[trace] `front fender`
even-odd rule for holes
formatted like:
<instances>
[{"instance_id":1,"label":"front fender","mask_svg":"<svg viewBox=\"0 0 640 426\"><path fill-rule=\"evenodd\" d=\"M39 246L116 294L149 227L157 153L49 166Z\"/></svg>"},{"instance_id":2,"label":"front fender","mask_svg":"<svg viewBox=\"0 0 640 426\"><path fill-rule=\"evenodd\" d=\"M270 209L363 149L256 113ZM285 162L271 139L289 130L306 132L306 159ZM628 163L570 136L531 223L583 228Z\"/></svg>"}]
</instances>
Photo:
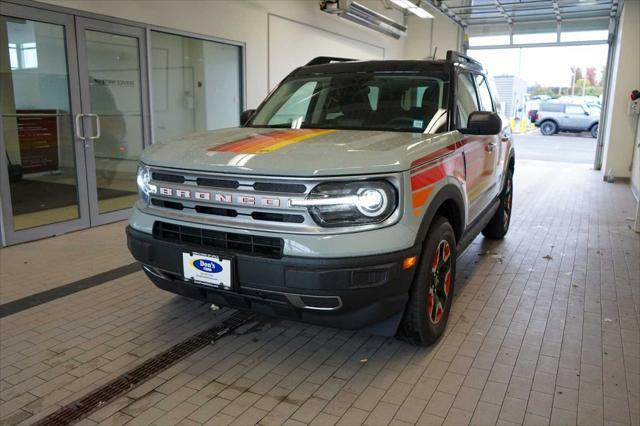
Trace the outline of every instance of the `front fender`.
<instances>
[{"instance_id":1,"label":"front fender","mask_svg":"<svg viewBox=\"0 0 640 426\"><path fill-rule=\"evenodd\" d=\"M431 197L425 212L422 217L421 223L417 234L415 244L421 244L425 239L428 231L437 213L445 204L449 207L455 208L454 217L447 218L454 223L451 224L459 240L466 226L468 213L468 204L463 185L459 180L451 177L444 178L443 183Z\"/></svg>"}]
</instances>

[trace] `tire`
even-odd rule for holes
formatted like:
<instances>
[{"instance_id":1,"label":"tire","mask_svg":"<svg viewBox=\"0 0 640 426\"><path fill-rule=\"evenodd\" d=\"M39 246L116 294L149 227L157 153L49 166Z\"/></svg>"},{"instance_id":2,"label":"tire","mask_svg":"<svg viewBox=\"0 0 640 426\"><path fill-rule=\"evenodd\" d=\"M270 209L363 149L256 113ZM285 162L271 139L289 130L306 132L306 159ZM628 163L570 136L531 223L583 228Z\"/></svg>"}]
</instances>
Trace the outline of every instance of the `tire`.
<instances>
[{"instance_id":1,"label":"tire","mask_svg":"<svg viewBox=\"0 0 640 426\"><path fill-rule=\"evenodd\" d=\"M456 264L456 244L454 230L445 218L437 216L434 220L427 234L417 272L410 290L410 295L400 331L403 338L416 345L427 346L434 343L444 332L448 318L454 293Z\"/></svg>"},{"instance_id":2,"label":"tire","mask_svg":"<svg viewBox=\"0 0 640 426\"><path fill-rule=\"evenodd\" d=\"M540 126L540 130L543 135L549 136L554 134L557 133L558 128L555 122L551 121L544 121Z\"/></svg>"},{"instance_id":3,"label":"tire","mask_svg":"<svg viewBox=\"0 0 640 426\"><path fill-rule=\"evenodd\" d=\"M513 195L513 169L509 168L506 177L505 185L500 196L500 201L499 206L494 215L482 231L482 233L486 238L494 240L499 240L504 238L508 231L511 219Z\"/></svg>"},{"instance_id":4,"label":"tire","mask_svg":"<svg viewBox=\"0 0 640 426\"><path fill-rule=\"evenodd\" d=\"M598 130L599 126L598 124L595 124L591 127L590 132L590 133L593 138L597 138L598 134Z\"/></svg>"}]
</instances>

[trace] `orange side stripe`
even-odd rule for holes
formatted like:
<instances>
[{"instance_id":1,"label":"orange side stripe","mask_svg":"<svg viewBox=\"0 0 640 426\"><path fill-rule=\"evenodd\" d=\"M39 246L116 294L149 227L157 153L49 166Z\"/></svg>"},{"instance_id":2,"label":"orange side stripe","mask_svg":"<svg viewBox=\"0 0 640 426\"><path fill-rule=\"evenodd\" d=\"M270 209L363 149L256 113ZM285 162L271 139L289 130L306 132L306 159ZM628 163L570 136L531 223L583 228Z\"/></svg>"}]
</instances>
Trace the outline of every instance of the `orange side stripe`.
<instances>
[{"instance_id":1,"label":"orange side stripe","mask_svg":"<svg viewBox=\"0 0 640 426\"><path fill-rule=\"evenodd\" d=\"M431 193L433 189L433 185L413 193L412 196L412 205L414 209L419 207L423 205L426 201Z\"/></svg>"}]
</instances>

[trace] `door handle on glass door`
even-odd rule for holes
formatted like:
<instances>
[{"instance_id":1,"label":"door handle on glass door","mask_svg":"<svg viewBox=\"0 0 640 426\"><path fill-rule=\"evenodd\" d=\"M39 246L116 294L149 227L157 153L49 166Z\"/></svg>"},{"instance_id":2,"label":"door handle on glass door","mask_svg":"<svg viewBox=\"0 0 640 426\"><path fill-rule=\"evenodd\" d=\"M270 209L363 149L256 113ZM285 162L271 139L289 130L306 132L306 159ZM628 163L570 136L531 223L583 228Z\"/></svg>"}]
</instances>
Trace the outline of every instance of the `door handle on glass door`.
<instances>
[{"instance_id":1,"label":"door handle on glass door","mask_svg":"<svg viewBox=\"0 0 640 426\"><path fill-rule=\"evenodd\" d=\"M83 140L87 140L86 139L81 131L80 126L80 119L85 115L81 113L77 113L75 116L75 127L76 135L79 139Z\"/></svg>"},{"instance_id":2,"label":"door handle on glass door","mask_svg":"<svg viewBox=\"0 0 640 426\"><path fill-rule=\"evenodd\" d=\"M84 114L88 117L95 117L96 121L96 125L95 129L96 131L95 135L86 138L92 140L99 139L101 135L100 120L98 114L95 114L91 113L89 114Z\"/></svg>"}]
</instances>

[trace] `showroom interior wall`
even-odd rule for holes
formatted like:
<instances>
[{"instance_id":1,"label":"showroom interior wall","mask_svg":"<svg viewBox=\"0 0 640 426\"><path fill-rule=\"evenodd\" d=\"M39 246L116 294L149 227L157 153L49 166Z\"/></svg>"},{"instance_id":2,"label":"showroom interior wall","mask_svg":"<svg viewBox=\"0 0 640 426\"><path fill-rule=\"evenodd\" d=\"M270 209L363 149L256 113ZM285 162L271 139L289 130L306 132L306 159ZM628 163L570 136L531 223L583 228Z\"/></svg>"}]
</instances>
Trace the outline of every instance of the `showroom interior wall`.
<instances>
[{"instance_id":1,"label":"showroom interior wall","mask_svg":"<svg viewBox=\"0 0 640 426\"><path fill-rule=\"evenodd\" d=\"M462 46L464 38L463 29L451 20L437 13L432 12L434 19L422 19L412 15L408 16L407 23L410 30L406 38L403 54L404 59L420 59L431 58L436 52L436 59L445 59L447 50L453 50L462 51Z\"/></svg>"},{"instance_id":2,"label":"showroom interior wall","mask_svg":"<svg viewBox=\"0 0 640 426\"><path fill-rule=\"evenodd\" d=\"M615 51L612 68L610 75L611 80L610 95L608 99L606 124L604 138L605 143L602 170L603 175L612 172L615 177L631 178L631 172L629 168L632 155L638 156L637 140L634 144L638 122L638 116L629 113L629 95L633 89L640 89L640 57L638 50L640 43L640 1L625 1L619 20L618 29L614 47ZM635 189L640 188L638 171L635 171L632 184ZM638 161L634 161L635 167L638 168Z\"/></svg>"},{"instance_id":3,"label":"showroom interior wall","mask_svg":"<svg viewBox=\"0 0 640 426\"><path fill-rule=\"evenodd\" d=\"M381 52L385 59L403 58L405 39L396 40L392 38L320 11L317 1L282 1L278 0L250 1L221 0L212 2L188 1L173 2L150 0L141 1L89 2L81 0L45 0L45 2L69 8L214 37L246 43L246 107L256 107L285 70L291 70L318 54L337 56L349 56L359 52ZM386 9L380 0L361 0L362 4L399 22L403 21L403 13L394 9ZM280 38L282 33L278 26L287 25L292 32L287 40L281 40L276 44L270 42L271 37ZM274 65L269 56L277 58L278 64L271 73L270 68ZM446 21L448 26L449 19L439 14L435 19ZM302 43L310 34L314 36L309 43Z\"/></svg>"}]
</instances>

